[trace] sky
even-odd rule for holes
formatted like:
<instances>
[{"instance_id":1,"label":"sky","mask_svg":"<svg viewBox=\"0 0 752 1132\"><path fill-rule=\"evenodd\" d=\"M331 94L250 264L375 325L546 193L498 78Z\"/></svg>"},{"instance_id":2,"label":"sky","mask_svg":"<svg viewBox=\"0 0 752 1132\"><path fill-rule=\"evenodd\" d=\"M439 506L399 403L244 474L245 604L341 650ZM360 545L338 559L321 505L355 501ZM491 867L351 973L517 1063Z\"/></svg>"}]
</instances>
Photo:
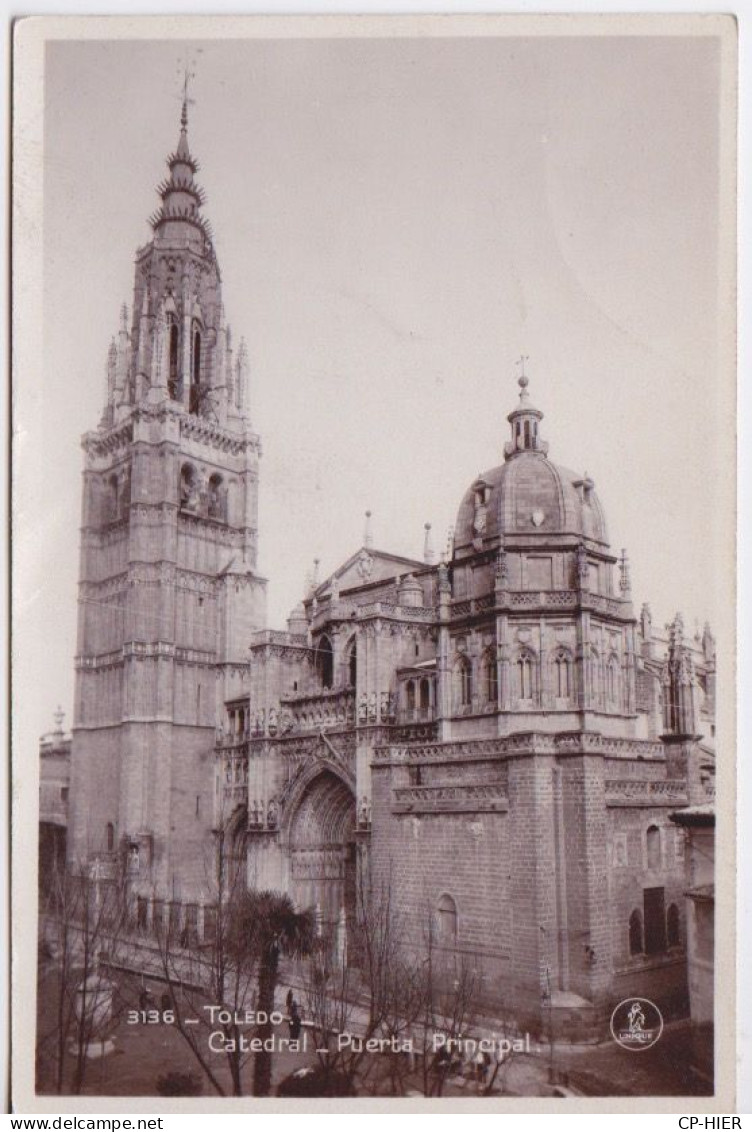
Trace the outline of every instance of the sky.
<instances>
[{"instance_id":1,"label":"sky","mask_svg":"<svg viewBox=\"0 0 752 1132\"><path fill-rule=\"evenodd\" d=\"M324 576L362 545L364 511L371 509L376 547L420 558L424 521L432 522L437 549L443 545L463 494L478 473L501 463L522 353L552 460L592 476L605 510L613 549L629 551L635 604L648 601L659 626L681 609L692 632L729 600L730 571L719 570L718 482L734 440L722 426L718 292L718 44L713 38L628 38L340 39L66 42L48 44L45 73L42 372L26 375L24 459L44 470L50 490L38 514L16 514L17 527L32 535L21 623L44 642L44 679L38 692L39 731L49 729L58 702L71 718L83 435L97 425L104 401L106 356L123 301L131 304L134 252L150 238L147 221L179 131L181 60L194 60L189 135L215 236L226 312L236 341L245 336L251 362L251 413L263 445L260 493L260 569L269 580L269 625L282 627L317 556Z\"/></svg>"}]
</instances>

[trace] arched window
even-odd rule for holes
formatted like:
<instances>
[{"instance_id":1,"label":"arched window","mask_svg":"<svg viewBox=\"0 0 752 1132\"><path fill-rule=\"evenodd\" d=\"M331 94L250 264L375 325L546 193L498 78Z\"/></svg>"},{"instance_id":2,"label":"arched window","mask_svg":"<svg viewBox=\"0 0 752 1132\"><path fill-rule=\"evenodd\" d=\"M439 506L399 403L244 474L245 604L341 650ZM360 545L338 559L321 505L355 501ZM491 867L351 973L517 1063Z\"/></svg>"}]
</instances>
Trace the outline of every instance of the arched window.
<instances>
[{"instance_id":1,"label":"arched window","mask_svg":"<svg viewBox=\"0 0 752 1132\"><path fill-rule=\"evenodd\" d=\"M316 652L316 670L323 689L330 689L333 684L333 652L331 642L327 636L323 636L318 645Z\"/></svg>"},{"instance_id":2,"label":"arched window","mask_svg":"<svg viewBox=\"0 0 752 1132\"><path fill-rule=\"evenodd\" d=\"M455 696L457 707L462 708L469 707L472 702L472 671L470 662L467 657L460 657L456 663L455 668Z\"/></svg>"},{"instance_id":3,"label":"arched window","mask_svg":"<svg viewBox=\"0 0 752 1132\"><path fill-rule=\"evenodd\" d=\"M116 474L111 474L107 481L107 487L105 500L105 522L115 522L119 517L119 496L118 479Z\"/></svg>"},{"instance_id":4,"label":"arched window","mask_svg":"<svg viewBox=\"0 0 752 1132\"><path fill-rule=\"evenodd\" d=\"M201 381L201 334L197 324L194 323L194 327L192 347L193 348L192 361L192 380L193 384L198 386Z\"/></svg>"},{"instance_id":5,"label":"arched window","mask_svg":"<svg viewBox=\"0 0 752 1132\"><path fill-rule=\"evenodd\" d=\"M619 675L617 658L613 655L608 662L606 672L606 686L607 698L610 705L616 705L618 697L618 681Z\"/></svg>"},{"instance_id":6,"label":"arched window","mask_svg":"<svg viewBox=\"0 0 752 1132\"><path fill-rule=\"evenodd\" d=\"M493 646L485 652L484 657L483 672L485 700L489 703L498 703L498 664Z\"/></svg>"},{"instance_id":7,"label":"arched window","mask_svg":"<svg viewBox=\"0 0 752 1132\"><path fill-rule=\"evenodd\" d=\"M455 947L457 939L457 908L454 899L447 894L443 894L439 900L437 908L437 932L439 945L445 947Z\"/></svg>"},{"instance_id":8,"label":"arched window","mask_svg":"<svg viewBox=\"0 0 752 1132\"><path fill-rule=\"evenodd\" d=\"M130 467L126 467L123 472L120 482L118 492L118 501L117 508L118 516L122 518L128 516L131 499L131 476Z\"/></svg>"},{"instance_id":9,"label":"arched window","mask_svg":"<svg viewBox=\"0 0 752 1132\"><path fill-rule=\"evenodd\" d=\"M196 510L197 479L195 470L191 464L185 464L181 469L179 496L179 504L181 508L189 510Z\"/></svg>"},{"instance_id":10,"label":"arched window","mask_svg":"<svg viewBox=\"0 0 752 1132\"><path fill-rule=\"evenodd\" d=\"M559 699L569 699L571 694L571 672L570 659L567 653L561 651L556 654L554 662L554 669L556 696Z\"/></svg>"},{"instance_id":11,"label":"arched window","mask_svg":"<svg viewBox=\"0 0 752 1132\"><path fill-rule=\"evenodd\" d=\"M530 424L529 420L525 420L524 425L524 447L529 449L530 445Z\"/></svg>"},{"instance_id":12,"label":"arched window","mask_svg":"<svg viewBox=\"0 0 752 1132\"><path fill-rule=\"evenodd\" d=\"M420 682L420 707L422 711L427 711L430 707L430 681L426 678L422 678Z\"/></svg>"},{"instance_id":13,"label":"arched window","mask_svg":"<svg viewBox=\"0 0 752 1132\"><path fill-rule=\"evenodd\" d=\"M170 316L169 335L169 363L168 386L169 397L173 400L180 400L179 366L179 352L178 327L172 315Z\"/></svg>"},{"instance_id":14,"label":"arched window","mask_svg":"<svg viewBox=\"0 0 752 1132\"><path fill-rule=\"evenodd\" d=\"M520 655L516 663L517 685L518 698L522 701L529 701L533 699L533 659L529 653L525 652Z\"/></svg>"},{"instance_id":15,"label":"arched window","mask_svg":"<svg viewBox=\"0 0 752 1132\"><path fill-rule=\"evenodd\" d=\"M189 390L189 411L195 415L199 415L201 408L201 354L202 340L200 326L198 322L194 320L191 339L190 359L191 363L191 380Z\"/></svg>"},{"instance_id":16,"label":"arched window","mask_svg":"<svg viewBox=\"0 0 752 1132\"><path fill-rule=\"evenodd\" d=\"M115 832L113 822L108 822L106 828L106 836L107 852L113 852L114 848Z\"/></svg>"},{"instance_id":17,"label":"arched window","mask_svg":"<svg viewBox=\"0 0 752 1132\"><path fill-rule=\"evenodd\" d=\"M593 703L597 706L602 706L603 702L603 673L601 659L596 649L591 649L590 661L591 683L591 688Z\"/></svg>"},{"instance_id":18,"label":"arched window","mask_svg":"<svg viewBox=\"0 0 752 1132\"><path fill-rule=\"evenodd\" d=\"M415 683L411 680L406 683L406 704L408 712L414 712L415 708Z\"/></svg>"},{"instance_id":19,"label":"arched window","mask_svg":"<svg viewBox=\"0 0 752 1132\"><path fill-rule=\"evenodd\" d=\"M667 912L667 941L669 947L677 947L680 943L680 924L679 911L677 905L673 903L669 905Z\"/></svg>"},{"instance_id":20,"label":"arched window","mask_svg":"<svg viewBox=\"0 0 752 1132\"><path fill-rule=\"evenodd\" d=\"M216 473L210 477L208 491L208 517L220 520L225 520L225 496L222 476Z\"/></svg>"},{"instance_id":21,"label":"arched window","mask_svg":"<svg viewBox=\"0 0 752 1132\"><path fill-rule=\"evenodd\" d=\"M646 835L647 859L647 864L649 869L659 869L661 864L661 840L659 827L655 825L651 825L648 829Z\"/></svg>"},{"instance_id":22,"label":"arched window","mask_svg":"<svg viewBox=\"0 0 752 1132\"><path fill-rule=\"evenodd\" d=\"M357 642L354 637L350 643L348 650L348 682L350 687L355 688L357 681Z\"/></svg>"},{"instance_id":23,"label":"arched window","mask_svg":"<svg viewBox=\"0 0 752 1132\"><path fill-rule=\"evenodd\" d=\"M636 908L631 914L629 920L629 947L630 955L638 955L643 953L643 939L642 916Z\"/></svg>"}]
</instances>

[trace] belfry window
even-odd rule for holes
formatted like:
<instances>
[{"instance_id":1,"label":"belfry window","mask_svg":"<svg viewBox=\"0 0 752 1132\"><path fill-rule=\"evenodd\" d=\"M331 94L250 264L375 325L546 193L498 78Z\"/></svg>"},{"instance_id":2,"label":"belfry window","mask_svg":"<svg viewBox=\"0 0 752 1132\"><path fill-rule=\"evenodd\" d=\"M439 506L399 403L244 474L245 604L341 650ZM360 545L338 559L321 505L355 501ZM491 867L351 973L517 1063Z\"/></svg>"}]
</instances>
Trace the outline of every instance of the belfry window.
<instances>
[{"instance_id":1,"label":"belfry window","mask_svg":"<svg viewBox=\"0 0 752 1132\"><path fill-rule=\"evenodd\" d=\"M193 351L192 374L192 380L195 385L199 385L201 380L201 335L199 330L195 327L193 337Z\"/></svg>"},{"instance_id":2,"label":"belfry window","mask_svg":"<svg viewBox=\"0 0 752 1132\"><path fill-rule=\"evenodd\" d=\"M180 508L188 510L196 510L198 499L198 487L195 469L189 464L184 464L181 471L179 490L179 502Z\"/></svg>"},{"instance_id":3,"label":"belfry window","mask_svg":"<svg viewBox=\"0 0 752 1132\"><path fill-rule=\"evenodd\" d=\"M105 496L104 517L104 522L115 522L119 517L119 488L117 475L113 474L108 478L107 483Z\"/></svg>"},{"instance_id":4,"label":"belfry window","mask_svg":"<svg viewBox=\"0 0 752 1132\"><path fill-rule=\"evenodd\" d=\"M178 330L177 324L171 316L169 327L169 361L168 390L170 399L175 400L180 400L179 363L179 353Z\"/></svg>"},{"instance_id":5,"label":"belfry window","mask_svg":"<svg viewBox=\"0 0 752 1132\"><path fill-rule=\"evenodd\" d=\"M201 406L201 348L202 344L200 327L198 323L194 322L193 326L191 348L191 376L190 399L190 412L198 416Z\"/></svg>"},{"instance_id":6,"label":"belfry window","mask_svg":"<svg viewBox=\"0 0 752 1132\"><path fill-rule=\"evenodd\" d=\"M209 517L222 521L226 521L226 497L221 474L214 473L209 479L207 508Z\"/></svg>"},{"instance_id":7,"label":"belfry window","mask_svg":"<svg viewBox=\"0 0 752 1132\"><path fill-rule=\"evenodd\" d=\"M408 712L412 713L415 709L415 683L411 680L406 683L406 704Z\"/></svg>"}]
</instances>

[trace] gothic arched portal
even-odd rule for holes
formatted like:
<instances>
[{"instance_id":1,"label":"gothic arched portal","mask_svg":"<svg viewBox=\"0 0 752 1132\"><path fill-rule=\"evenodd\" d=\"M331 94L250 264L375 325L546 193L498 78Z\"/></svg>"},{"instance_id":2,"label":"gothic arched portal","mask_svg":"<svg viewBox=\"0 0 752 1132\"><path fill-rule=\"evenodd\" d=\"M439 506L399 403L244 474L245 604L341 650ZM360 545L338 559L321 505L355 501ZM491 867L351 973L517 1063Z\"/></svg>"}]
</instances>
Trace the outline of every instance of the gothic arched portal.
<instances>
[{"instance_id":1,"label":"gothic arched portal","mask_svg":"<svg viewBox=\"0 0 752 1132\"><path fill-rule=\"evenodd\" d=\"M322 931L330 934L342 948L354 922L356 907L356 844L355 840L356 810L355 797L349 785L332 770L323 769L307 785L296 806L290 822L288 838L293 894L297 906L314 908Z\"/></svg>"}]
</instances>

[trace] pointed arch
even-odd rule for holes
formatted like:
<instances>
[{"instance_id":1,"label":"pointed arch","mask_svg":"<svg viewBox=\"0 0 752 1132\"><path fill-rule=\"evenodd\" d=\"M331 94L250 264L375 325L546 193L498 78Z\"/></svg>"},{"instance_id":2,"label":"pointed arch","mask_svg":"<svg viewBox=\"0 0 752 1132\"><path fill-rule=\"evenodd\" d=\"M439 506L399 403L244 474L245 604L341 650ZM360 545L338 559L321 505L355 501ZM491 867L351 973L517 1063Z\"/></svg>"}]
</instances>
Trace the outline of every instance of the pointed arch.
<instances>
[{"instance_id":1,"label":"pointed arch","mask_svg":"<svg viewBox=\"0 0 752 1132\"><path fill-rule=\"evenodd\" d=\"M456 710L469 709L472 704L472 668L470 660L467 656L461 655L456 661L454 667L454 684L455 704Z\"/></svg>"},{"instance_id":2,"label":"pointed arch","mask_svg":"<svg viewBox=\"0 0 752 1132\"><path fill-rule=\"evenodd\" d=\"M179 375L179 329L174 314L170 313L167 317L168 323L168 392L171 400L181 400L181 385Z\"/></svg>"},{"instance_id":3,"label":"pointed arch","mask_svg":"<svg viewBox=\"0 0 752 1132\"><path fill-rule=\"evenodd\" d=\"M602 661L599 653L595 647L591 646L590 653L590 672L591 694L592 700L595 707L604 707L604 677Z\"/></svg>"},{"instance_id":4,"label":"pointed arch","mask_svg":"<svg viewBox=\"0 0 752 1132\"><path fill-rule=\"evenodd\" d=\"M456 946L458 934L458 912L456 900L449 893L442 893L437 903L436 917L437 925L437 941L440 947L452 948Z\"/></svg>"},{"instance_id":5,"label":"pointed arch","mask_svg":"<svg viewBox=\"0 0 752 1132\"><path fill-rule=\"evenodd\" d=\"M646 834L646 843L647 865L648 869L656 870L661 867L661 836L659 827L654 824L648 827Z\"/></svg>"},{"instance_id":6,"label":"pointed arch","mask_svg":"<svg viewBox=\"0 0 752 1132\"><path fill-rule=\"evenodd\" d=\"M531 704L535 701L537 693L536 680L536 658L532 650L525 648L518 652L514 666L517 700L523 704Z\"/></svg>"},{"instance_id":7,"label":"pointed arch","mask_svg":"<svg viewBox=\"0 0 752 1132\"><path fill-rule=\"evenodd\" d=\"M347 678L349 687L355 688L357 684L357 638L354 634L348 642L346 654L347 662Z\"/></svg>"},{"instance_id":8,"label":"pointed arch","mask_svg":"<svg viewBox=\"0 0 752 1132\"><path fill-rule=\"evenodd\" d=\"M606 680L606 700L609 707L618 707L620 698L620 669L618 657L614 652L609 657L606 666L605 674Z\"/></svg>"},{"instance_id":9,"label":"pointed arch","mask_svg":"<svg viewBox=\"0 0 752 1132\"><path fill-rule=\"evenodd\" d=\"M280 840L290 846L297 813L305 796L311 789L317 779L327 775L326 781L333 787L332 778L339 782L339 795L342 800L347 796L341 791L347 791L351 797L354 816L356 785L354 776L327 751L322 739L315 756L308 760L280 795L280 813L279 824Z\"/></svg>"},{"instance_id":10,"label":"pointed arch","mask_svg":"<svg viewBox=\"0 0 752 1132\"><path fill-rule=\"evenodd\" d=\"M431 681L427 676L420 679L419 692L419 705L421 712L429 712L431 705Z\"/></svg>"},{"instance_id":11,"label":"pointed arch","mask_svg":"<svg viewBox=\"0 0 752 1132\"><path fill-rule=\"evenodd\" d=\"M556 699L570 701L573 693L572 676L573 671L571 655L566 648L560 647L555 652L553 656L553 686Z\"/></svg>"},{"instance_id":12,"label":"pointed arch","mask_svg":"<svg viewBox=\"0 0 752 1132\"><path fill-rule=\"evenodd\" d=\"M499 696L498 693L498 665L495 646L491 645L484 651L482 659L482 682L484 698L487 704L497 704Z\"/></svg>"}]
</instances>

